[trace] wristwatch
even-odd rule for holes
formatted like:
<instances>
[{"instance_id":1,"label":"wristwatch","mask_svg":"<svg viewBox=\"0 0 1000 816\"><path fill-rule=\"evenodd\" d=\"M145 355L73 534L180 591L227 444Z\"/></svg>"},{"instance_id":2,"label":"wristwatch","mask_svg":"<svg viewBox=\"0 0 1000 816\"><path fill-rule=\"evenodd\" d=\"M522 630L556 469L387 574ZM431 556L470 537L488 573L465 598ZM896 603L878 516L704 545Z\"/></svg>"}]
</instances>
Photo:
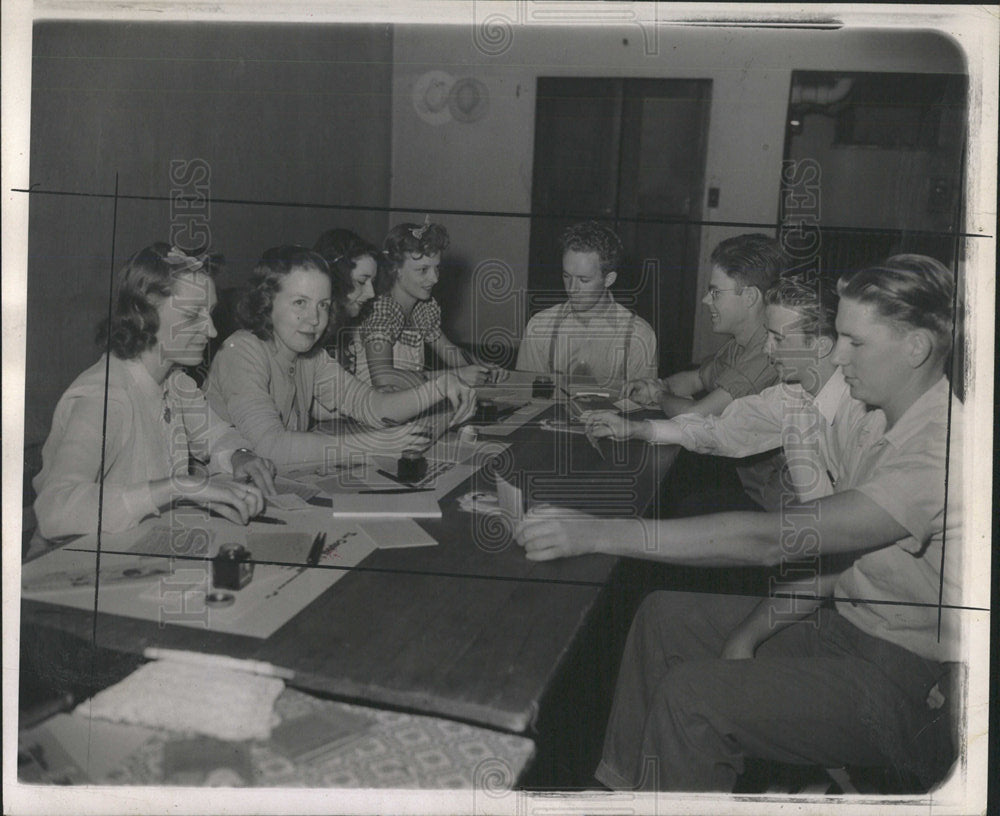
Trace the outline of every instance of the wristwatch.
<instances>
[{"instance_id":1,"label":"wristwatch","mask_svg":"<svg viewBox=\"0 0 1000 816\"><path fill-rule=\"evenodd\" d=\"M230 458L230 464L231 470L233 467L232 462L232 458L238 453L243 453L248 454L251 456L255 456L254 452L247 448L243 447L234 450ZM252 482L252 478L248 473L244 480L248 484Z\"/></svg>"}]
</instances>

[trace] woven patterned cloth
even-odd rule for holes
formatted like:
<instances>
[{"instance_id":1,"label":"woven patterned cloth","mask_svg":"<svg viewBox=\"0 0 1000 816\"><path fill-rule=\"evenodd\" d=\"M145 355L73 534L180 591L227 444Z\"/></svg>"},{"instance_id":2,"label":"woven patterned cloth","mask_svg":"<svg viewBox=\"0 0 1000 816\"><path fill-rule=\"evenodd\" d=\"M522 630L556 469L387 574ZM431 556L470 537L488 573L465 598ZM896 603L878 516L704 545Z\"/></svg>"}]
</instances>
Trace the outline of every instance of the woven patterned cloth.
<instances>
[{"instance_id":1,"label":"woven patterned cloth","mask_svg":"<svg viewBox=\"0 0 1000 816\"><path fill-rule=\"evenodd\" d=\"M102 781L107 784L154 785L165 783L247 785L264 787L462 789L489 787L493 790L512 788L534 754L535 746L530 739L443 719L368 708L318 698L288 687L275 702L275 711L283 722L309 716L350 716L366 723L355 732L338 740L325 750L312 751L307 758L294 758L273 740L233 743L235 750L250 758L240 776L225 768L205 769L200 777L169 778L163 760L170 750L169 745L181 735L165 731L152 738Z\"/></svg>"}]
</instances>

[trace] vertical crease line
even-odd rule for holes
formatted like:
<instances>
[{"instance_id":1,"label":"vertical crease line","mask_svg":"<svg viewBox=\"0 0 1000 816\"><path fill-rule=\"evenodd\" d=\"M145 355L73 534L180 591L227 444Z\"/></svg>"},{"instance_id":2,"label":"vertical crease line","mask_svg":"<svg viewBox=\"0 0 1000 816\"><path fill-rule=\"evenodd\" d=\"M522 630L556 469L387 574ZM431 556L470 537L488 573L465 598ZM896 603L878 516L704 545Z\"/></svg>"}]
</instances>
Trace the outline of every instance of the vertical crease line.
<instances>
[{"instance_id":1,"label":"vertical crease line","mask_svg":"<svg viewBox=\"0 0 1000 816\"><path fill-rule=\"evenodd\" d=\"M111 345L111 320L113 307L114 277L119 179L116 171L113 211L108 299L107 332L105 355L105 376L102 418L101 445L101 455L99 475L98 510L96 548L94 598L92 629L92 645L96 650L98 606L100 587L100 566L102 543L104 487L106 451Z\"/></svg>"}]
</instances>

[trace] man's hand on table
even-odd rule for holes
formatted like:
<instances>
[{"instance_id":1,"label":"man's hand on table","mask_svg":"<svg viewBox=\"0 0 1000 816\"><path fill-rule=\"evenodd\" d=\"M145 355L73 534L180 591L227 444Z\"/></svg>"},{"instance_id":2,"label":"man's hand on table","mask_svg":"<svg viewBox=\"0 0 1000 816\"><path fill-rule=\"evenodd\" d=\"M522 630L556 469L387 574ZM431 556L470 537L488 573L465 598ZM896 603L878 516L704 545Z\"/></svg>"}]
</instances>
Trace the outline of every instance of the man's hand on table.
<instances>
[{"instance_id":1,"label":"man's hand on table","mask_svg":"<svg viewBox=\"0 0 1000 816\"><path fill-rule=\"evenodd\" d=\"M524 548L526 559L541 561L595 552L595 548L591 540L600 526L599 520L585 513L562 507L543 505L530 510L515 531L516 540Z\"/></svg>"},{"instance_id":2,"label":"man's hand on table","mask_svg":"<svg viewBox=\"0 0 1000 816\"><path fill-rule=\"evenodd\" d=\"M580 418L584 423L587 435L593 439L608 437L618 440L629 439L640 439L648 441L649 435L647 430L648 426L646 422L629 420L614 411L601 410L584 412Z\"/></svg>"},{"instance_id":3,"label":"man's hand on table","mask_svg":"<svg viewBox=\"0 0 1000 816\"><path fill-rule=\"evenodd\" d=\"M669 388L665 382L656 378L649 378L628 383L628 390L625 396L637 403L646 407L657 407L660 399L664 393L670 393Z\"/></svg>"}]
</instances>

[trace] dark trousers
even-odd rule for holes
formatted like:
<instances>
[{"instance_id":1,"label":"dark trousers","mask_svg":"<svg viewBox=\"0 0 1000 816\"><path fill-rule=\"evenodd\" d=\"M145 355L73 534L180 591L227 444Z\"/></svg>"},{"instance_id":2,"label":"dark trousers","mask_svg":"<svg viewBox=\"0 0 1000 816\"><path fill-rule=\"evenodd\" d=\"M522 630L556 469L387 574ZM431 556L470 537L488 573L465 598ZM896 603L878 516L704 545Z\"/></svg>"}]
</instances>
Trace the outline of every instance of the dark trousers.
<instances>
[{"instance_id":1,"label":"dark trousers","mask_svg":"<svg viewBox=\"0 0 1000 816\"><path fill-rule=\"evenodd\" d=\"M597 778L609 788L688 791L731 791L747 757L797 764L880 766L903 768L930 784L950 766L952 751L947 708L928 708L928 693L946 671L941 665L862 632L829 608L780 631L761 645L751 660L724 660L718 657L725 638L758 602L760 598L680 592L657 592L646 598L634 620L623 657Z\"/></svg>"}]
</instances>

